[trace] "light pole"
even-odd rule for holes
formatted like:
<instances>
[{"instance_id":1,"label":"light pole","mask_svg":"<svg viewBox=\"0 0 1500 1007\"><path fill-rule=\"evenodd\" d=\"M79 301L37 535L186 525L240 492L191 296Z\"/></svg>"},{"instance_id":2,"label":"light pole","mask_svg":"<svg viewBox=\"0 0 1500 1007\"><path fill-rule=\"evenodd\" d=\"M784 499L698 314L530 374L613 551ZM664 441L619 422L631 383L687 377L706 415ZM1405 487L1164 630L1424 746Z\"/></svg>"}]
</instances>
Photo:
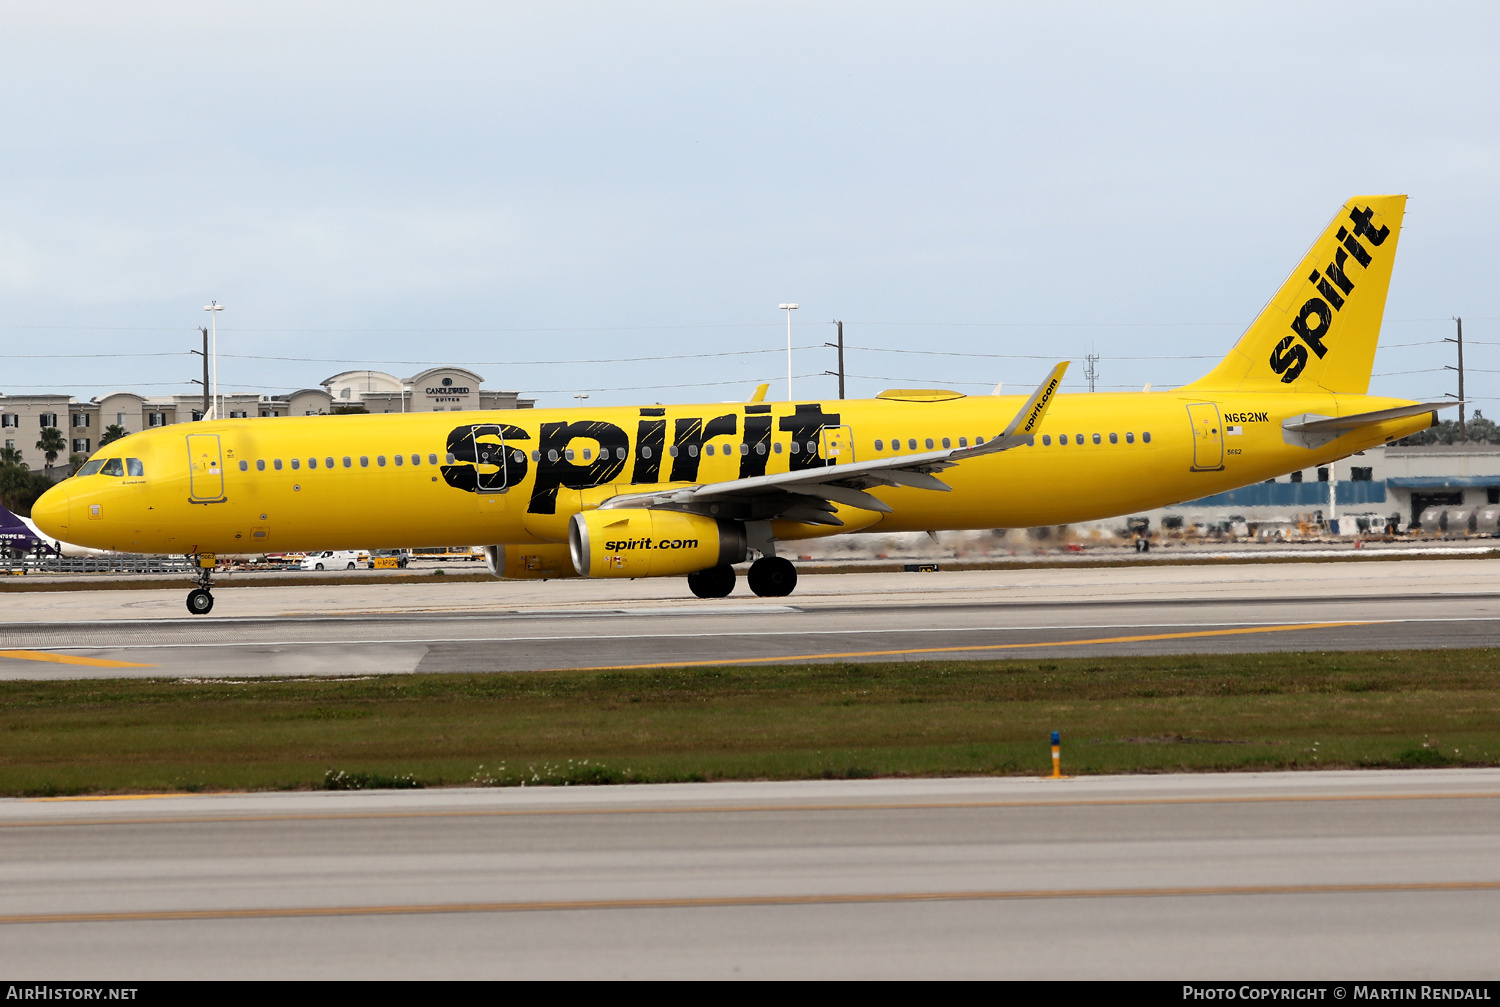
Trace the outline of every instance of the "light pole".
<instances>
[{"instance_id":1,"label":"light pole","mask_svg":"<svg viewBox=\"0 0 1500 1007\"><path fill-rule=\"evenodd\" d=\"M780 303L777 308L787 311L787 338L788 400L792 399L793 395L792 388L792 349L791 312L800 306L796 303Z\"/></svg>"},{"instance_id":2,"label":"light pole","mask_svg":"<svg viewBox=\"0 0 1500 1007\"><path fill-rule=\"evenodd\" d=\"M585 401L590 397L590 393L576 393L572 396L579 402L579 408L581 408Z\"/></svg>"},{"instance_id":3,"label":"light pole","mask_svg":"<svg viewBox=\"0 0 1500 1007\"><path fill-rule=\"evenodd\" d=\"M215 300L203 309L211 313L212 343L212 366L210 378L212 385L210 393L211 403L210 410L213 416L205 415L205 419L217 419L220 411L220 404L217 389L217 350L216 323L217 313L224 310L224 306L220 305Z\"/></svg>"}]
</instances>

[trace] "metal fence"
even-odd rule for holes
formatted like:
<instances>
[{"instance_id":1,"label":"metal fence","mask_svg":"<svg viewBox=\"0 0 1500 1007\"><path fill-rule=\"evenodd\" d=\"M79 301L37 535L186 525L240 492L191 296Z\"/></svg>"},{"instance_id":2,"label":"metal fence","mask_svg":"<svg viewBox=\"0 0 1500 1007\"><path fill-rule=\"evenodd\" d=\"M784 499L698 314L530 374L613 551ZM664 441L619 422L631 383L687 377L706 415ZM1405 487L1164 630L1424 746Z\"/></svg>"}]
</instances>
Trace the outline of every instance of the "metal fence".
<instances>
[{"instance_id":1,"label":"metal fence","mask_svg":"<svg viewBox=\"0 0 1500 1007\"><path fill-rule=\"evenodd\" d=\"M0 559L0 573L9 574L54 573L85 573L178 574L190 572L194 569L193 563L185 557L120 554L82 557L39 556L29 555L22 558Z\"/></svg>"}]
</instances>

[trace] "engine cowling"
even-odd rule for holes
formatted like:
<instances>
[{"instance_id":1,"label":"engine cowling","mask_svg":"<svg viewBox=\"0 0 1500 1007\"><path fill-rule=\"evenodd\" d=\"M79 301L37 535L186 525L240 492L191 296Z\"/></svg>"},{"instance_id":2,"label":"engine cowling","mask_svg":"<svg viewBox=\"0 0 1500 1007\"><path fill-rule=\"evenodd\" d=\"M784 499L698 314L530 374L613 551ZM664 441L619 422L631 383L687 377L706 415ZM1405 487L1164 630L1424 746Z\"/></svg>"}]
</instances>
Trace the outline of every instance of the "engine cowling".
<instances>
[{"instance_id":1,"label":"engine cowling","mask_svg":"<svg viewBox=\"0 0 1500 1007\"><path fill-rule=\"evenodd\" d=\"M573 515L569 527L569 546L574 567L582 576L598 578L626 578L688 574L723 564L740 563L747 554L747 541L741 525L694 514L659 509L595 509Z\"/></svg>"},{"instance_id":2,"label":"engine cowling","mask_svg":"<svg viewBox=\"0 0 1500 1007\"><path fill-rule=\"evenodd\" d=\"M572 561L569 547L564 544L493 545L484 547L487 567L492 575L504 579L541 580L578 576Z\"/></svg>"}]
</instances>

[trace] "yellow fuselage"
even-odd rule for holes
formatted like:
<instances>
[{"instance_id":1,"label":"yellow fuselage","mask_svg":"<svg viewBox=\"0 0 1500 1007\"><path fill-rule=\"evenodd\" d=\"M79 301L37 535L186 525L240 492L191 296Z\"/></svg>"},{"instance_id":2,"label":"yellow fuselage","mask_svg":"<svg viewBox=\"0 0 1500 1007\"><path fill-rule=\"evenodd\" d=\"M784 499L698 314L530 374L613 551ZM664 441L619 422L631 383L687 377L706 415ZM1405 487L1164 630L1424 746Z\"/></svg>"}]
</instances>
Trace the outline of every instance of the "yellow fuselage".
<instances>
[{"instance_id":1,"label":"yellow fuselage","mask_svg":"<svg viewBox=\"0 0 1500 1007\"><path fill-rule=\"evenodd\" d=\"M209 421L137 433L100 450L94 458L137 458L140 476L96 474L67 480L39 499L32 516L48 535L82 545L129 552L192 554L566 541L569 516L615 495L954 447L995 436L1023 403L1021 397L957 397L942 401L836 400L813 404L778 403L337 416ZM778 538L804 538L857 530L901 531L1041 526L1106 518L1186 501L1333 460L1430 426L1429 414L1362 428L1315 449L1286 443L1281 422L1302 414L1336 416L1406 405L1409 401L1359 395L1182 392L1057 396L1032 445L966 461L940 474L953 492L879 487L870 491L894 509L888 514L840 506L841 527L775 522Z\"/></svg>"}]
</instances>

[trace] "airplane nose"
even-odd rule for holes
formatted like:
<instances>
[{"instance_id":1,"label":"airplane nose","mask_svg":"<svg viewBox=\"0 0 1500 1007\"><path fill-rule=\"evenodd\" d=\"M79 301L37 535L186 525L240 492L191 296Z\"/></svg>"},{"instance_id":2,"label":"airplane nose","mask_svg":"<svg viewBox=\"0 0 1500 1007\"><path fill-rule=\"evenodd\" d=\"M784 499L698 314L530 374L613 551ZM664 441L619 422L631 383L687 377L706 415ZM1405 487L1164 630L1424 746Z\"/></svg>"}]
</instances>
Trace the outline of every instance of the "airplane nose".
<instances>
[{"instance_id":1,"label":"airplane nose","mask_svg":"<svg viewBox=\"0 0 1500 1007\"><path fill-rule=\"evenodd\" d=\"M70 523L70 506L71 500L69 491L59 484L46 491L32 506L31 515L33 521L41 531L52 538L60 540L67 538L68 527Z\"/></svg>"}]
</instances>

